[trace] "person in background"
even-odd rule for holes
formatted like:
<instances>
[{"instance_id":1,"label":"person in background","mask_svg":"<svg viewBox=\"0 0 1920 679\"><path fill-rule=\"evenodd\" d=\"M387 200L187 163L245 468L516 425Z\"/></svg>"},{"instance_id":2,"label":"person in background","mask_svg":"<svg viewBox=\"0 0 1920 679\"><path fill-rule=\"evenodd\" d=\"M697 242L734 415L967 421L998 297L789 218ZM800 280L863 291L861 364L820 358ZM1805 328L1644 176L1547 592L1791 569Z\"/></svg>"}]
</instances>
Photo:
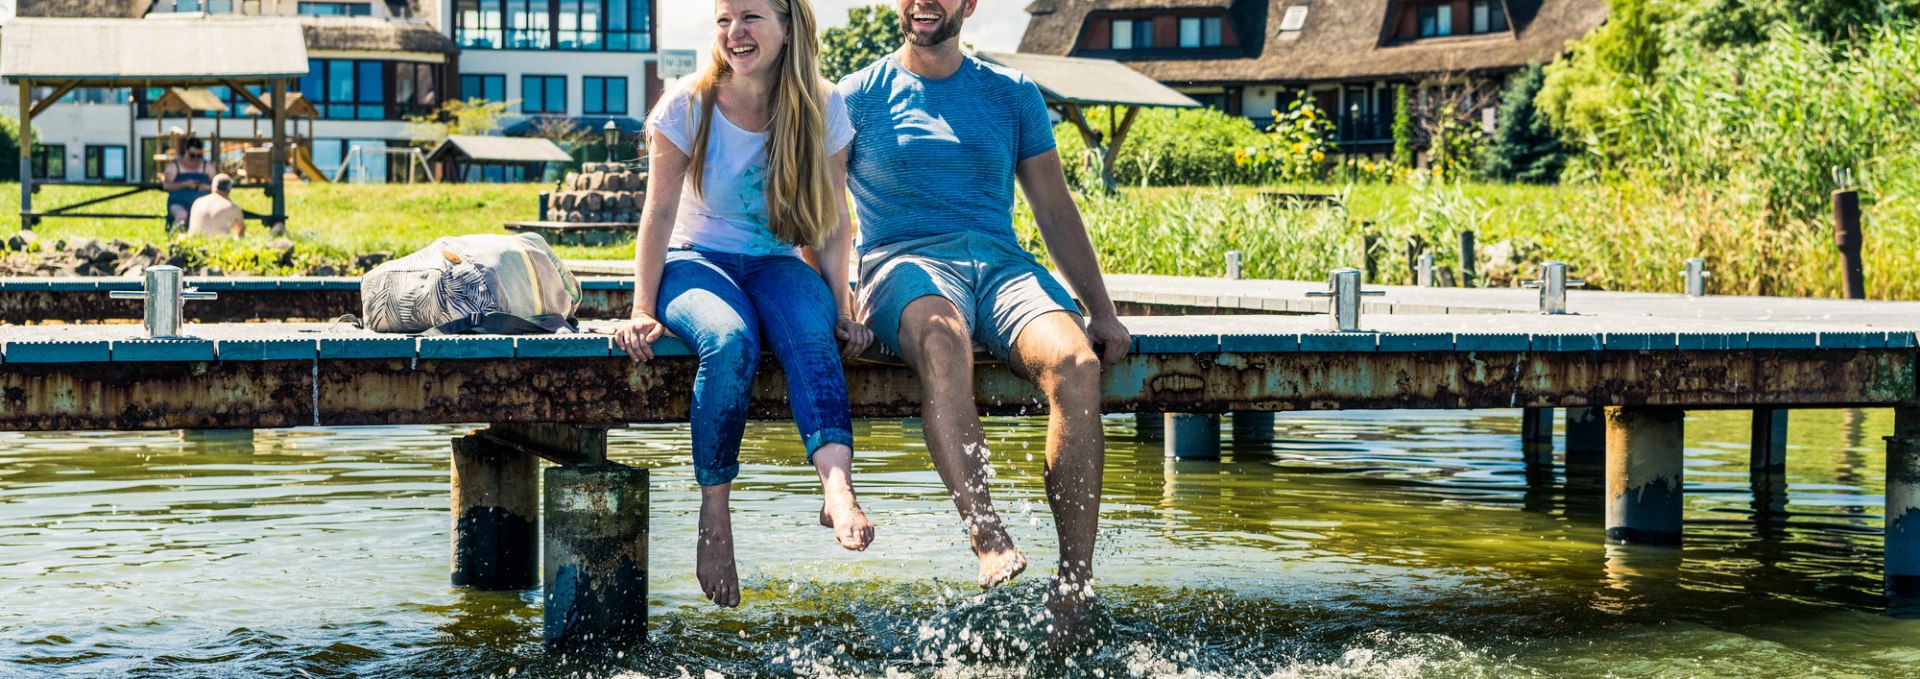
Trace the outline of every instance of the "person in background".
<instances>
[{"instance_id":1,"label":"person in background","mask_svg":"<svg viewBox=\"0 0 1920 679\"><path fill-rule=\"evenodd\" d=\"M214 173L213 166L205 156L204 144L200 139L188 137L180 143L174 158L164 166L161 187L167 194L168 224L171 229L179 229L187 225L193 203L210 190Z\"/></svg>"},{"instance_id":2,"label":"person in background","mask_svg":"<svg viewBox=\"0 0 1920 679\"><path fill-rule=\"evenodd\" d=\"M211 182L212 192L197 199L191 205L188 223L188 234L216 237L243 237L245 233L244 212L229 196L232 185L232 178L223 173L214 176Z\"/></svg>"}]
</instances>

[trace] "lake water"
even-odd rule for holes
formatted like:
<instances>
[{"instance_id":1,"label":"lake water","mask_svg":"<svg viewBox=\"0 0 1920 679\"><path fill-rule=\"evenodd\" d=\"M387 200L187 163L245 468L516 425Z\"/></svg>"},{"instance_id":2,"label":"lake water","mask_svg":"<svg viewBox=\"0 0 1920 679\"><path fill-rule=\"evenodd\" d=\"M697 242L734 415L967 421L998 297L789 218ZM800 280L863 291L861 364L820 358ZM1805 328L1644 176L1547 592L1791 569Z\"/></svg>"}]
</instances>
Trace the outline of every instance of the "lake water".
<instances>
[{"instance_id":1,"label":"lake water","mask_svg":"<svg viewBox=\"0 0 1920 679\"><path fill-rule=\"evenodd\" d=\"M1687 540L1683 549L1607 547L1602 540L1600 485L1583 473L1529 486L1521 461L1518 411L1280 414L1275 443L1227 449L1223 462L1167 461L1158 442L1135 442L1131 416L1111 416L1094 641L1076 658L1048 652L1038 602L1054 543L1040 483L1044 422L1018 418L990 419L997 502L1036 566L1012 588L980 594L956 515L926 457L915 420L859 422L856 481L879 532L872 550L845 553L816 522L817 483L788 424L753 423L733 504L745 605L721 611L702 600L691 568L698 497L686 455L686 426L642 426L614 432L611 455L620 462L652 468L651 645L585 658L542 651L538 593L464 592L448 585L448 441L465 427L295 429L183 439L179 432L0 434L0 676L579 677L761 675L910 676L1472 677L1477 676L1908 676L1920 661L1920 623L1888 617L1879 579L1887 410L1795 412L1784 513L1755 513L1746 469L1748 422L1745 412L1697 412L1687 420Z\"/></svg>"}]
</instances>

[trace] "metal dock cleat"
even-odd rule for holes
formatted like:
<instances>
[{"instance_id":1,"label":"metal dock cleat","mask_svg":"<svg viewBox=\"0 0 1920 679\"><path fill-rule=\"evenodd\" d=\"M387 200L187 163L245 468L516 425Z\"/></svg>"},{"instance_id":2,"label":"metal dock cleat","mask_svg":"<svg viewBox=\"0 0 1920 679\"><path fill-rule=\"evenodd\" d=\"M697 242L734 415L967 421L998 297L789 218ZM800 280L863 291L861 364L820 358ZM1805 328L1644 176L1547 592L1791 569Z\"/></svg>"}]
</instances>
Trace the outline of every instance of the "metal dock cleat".
<instances>
[{"instance_id":1,"label":"metal dock cleat","mask_svg":"<svg viewBox=\"0 0 1920 679\"><path fill-rule=\"evenodd\" d=\"M1360 332L1359 322L1361 307L1360 301L1361 296L1383 296L1385 291L1362 291L1362 271L1354 268L1339 268L1331 271L1328 291L1310 291L1305 294L1309 297L1331 297L1332 301L1329 311L1333 330L1340 332Z\"/></svg>"},{"instance_id":2,"label":"metal dock cleat","mask_svg":"<svg viewBox=\"0 0 1920 679\"><path fill-rule=\"evenodd\" d=\"M1566 277L1567 264L1557 261L1548 261L1541 265L1540 280L1523 282L1523 287L1540 289L1540 313L1552 315L1567 314L1566 297L1567 288L1584 286L1585 280L1571 280Z\"/></svg>"},{"instance_id":3,"label":"metal dock cleat","mask_svg":"<svg viewBox=\"0 0 1920 679\"><path fill-rule=\"evenodd\" d=\"M1695 257L1686 260L1683 274L1685 278L1685 296L1690 297L1706 297L1706 279L1711 274L1705 269L1706 263L1704 258Z\"/></svg>"},{"instance_id":4,"label":"metal dock cleat","mask_svg":"<svg viewBox=\"0 0 1920 679\"><path fill-rule=\"evenodd\" d=\"M188 300L209 300L217 298L217 293L200 291L184 287L183 271L177 267L169 265L148 266L144 271L145 289L140 291L111 291L110 297L116 299L139 299L145 301L143 323L149 339L182 339L180 332L183 315L183 303Z\"/></svg>"}]
</instances>

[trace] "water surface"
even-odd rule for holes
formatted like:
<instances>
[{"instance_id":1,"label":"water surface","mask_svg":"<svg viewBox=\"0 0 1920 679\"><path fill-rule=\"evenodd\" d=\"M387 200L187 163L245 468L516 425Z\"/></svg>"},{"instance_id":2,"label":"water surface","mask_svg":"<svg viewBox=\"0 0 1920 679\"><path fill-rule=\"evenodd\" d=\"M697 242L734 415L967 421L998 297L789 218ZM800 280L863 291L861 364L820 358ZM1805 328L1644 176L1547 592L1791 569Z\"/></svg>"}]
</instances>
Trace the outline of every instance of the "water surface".
<instances>
[{"instance_id":1,"label":"water surface","mask_svg":"<svg viewBox=\"0 0 1920 679\"><path fill-rule=\"evenodd\" d=\"M1603 544L1597 472L1529 479L1520 459L1517 411L1280 414L1275 443L1228 448L1222 462L1167 461L1158 442L1135 442L1131 416L1110 417L1099 590L1104 600L1091 642L1071 658L1047 651L1038 598L1055 544L1040 480L1044 422L1020 417L990 420L996 499L1036 567L1013 588L979 594L957 519L925 455L916 421L862 421L856 482L880 532L872 550L848 554L816 523L817 483L788 424L753 423L733 501L746 604L725 612L703 602L691 570L698 497L686 455L686 426L643 426L614 432L613 457L652 469L652 644L612 655L570 656L541 650L538 593L465 592L448 586L448 441L465 427L298 429L235 434L125 433L0 434L0 676L447 676L591 677L704 675L1357 677L1362 676L1898 676L1920 663L1920 623L1887 617L1880 591L1880 535L1888 411L1796 411L1784 488L1764 488L1758 505L1746 471L1748 416L1739 412L1697 412L1687 420L1687 544L1681 549L1626 549Z\"/></svg>"}]
</instances>

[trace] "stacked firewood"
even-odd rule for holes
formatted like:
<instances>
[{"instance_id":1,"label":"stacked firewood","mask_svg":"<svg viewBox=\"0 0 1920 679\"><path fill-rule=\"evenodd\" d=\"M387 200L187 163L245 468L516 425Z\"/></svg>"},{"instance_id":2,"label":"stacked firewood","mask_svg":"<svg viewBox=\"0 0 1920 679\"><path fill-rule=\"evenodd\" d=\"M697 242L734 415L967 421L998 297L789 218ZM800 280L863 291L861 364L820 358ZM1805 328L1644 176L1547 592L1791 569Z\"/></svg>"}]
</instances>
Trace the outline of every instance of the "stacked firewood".
<instances>
[{"instance_id":1,"label":"stacked firewood","mask_svg":"<svg viewBox=\"0 0 1920 679\"><path fill-rule=\"evenodd\" d=\"M635 165L612 163L589 163L579 172L567 172L558 190L549 194L548 220L579 223L637 222L645 199L647 173Z\"/></svg>"}]
</instances>

